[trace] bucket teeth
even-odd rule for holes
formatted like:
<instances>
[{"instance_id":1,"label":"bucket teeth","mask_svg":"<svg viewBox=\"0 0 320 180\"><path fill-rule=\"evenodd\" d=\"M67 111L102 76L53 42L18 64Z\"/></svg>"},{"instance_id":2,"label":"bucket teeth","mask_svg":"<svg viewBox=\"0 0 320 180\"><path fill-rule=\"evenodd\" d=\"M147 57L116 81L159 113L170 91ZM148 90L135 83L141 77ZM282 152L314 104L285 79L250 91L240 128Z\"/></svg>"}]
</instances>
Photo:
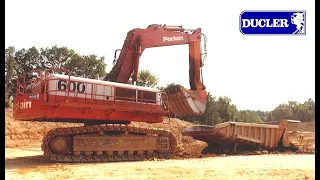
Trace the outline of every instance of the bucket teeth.
<instances>
[{"instance_id":1,"label":"bucket teeth","mask_svg":"<svg viewBox=\"0 0 320 180\"><path fill-rule=\"evenodd\" d=\"M168 105L171 112L175 114L175 116L179 117L190 116L198 116L203 114L206 106L206 99L207 95L206 91L201 90L199 91L189 90L180 85L171 85L166 88L165 91L168 97Z\"/></svg>"}]
</instances>

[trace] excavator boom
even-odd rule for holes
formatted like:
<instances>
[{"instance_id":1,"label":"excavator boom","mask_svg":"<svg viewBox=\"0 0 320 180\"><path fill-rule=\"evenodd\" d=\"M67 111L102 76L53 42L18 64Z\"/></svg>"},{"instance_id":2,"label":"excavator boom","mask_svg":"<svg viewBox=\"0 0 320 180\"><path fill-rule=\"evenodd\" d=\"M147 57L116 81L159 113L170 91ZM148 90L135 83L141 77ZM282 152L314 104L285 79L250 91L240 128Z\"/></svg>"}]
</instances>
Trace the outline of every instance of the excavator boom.
<instances>
[{"instance_id":1,"label":"excavator boom","mask_svg":"<svg viewBox=\"0 0 320 180\"><path fill-rule=\"evenodd\" d=\"M170 26L153 24L144 29L137 28L128 32L119 56L113 68L110 72L103 80L122 83L128 83L130 78L132 78L132 83L136 82L138 77L140 57L145 49L148 48L168 46L188 44L189 46L189 73L190 91L178 85L165 90L168 95L168 105L170 110L177 116L187 116L200 115L204 112L206 103L206 94L205 87L202 81L201 74L201 69L203 65L201 47L201 36L203 35L200 28L190 30L185 29L181 26Z\"/></svg>"}]
</instances>

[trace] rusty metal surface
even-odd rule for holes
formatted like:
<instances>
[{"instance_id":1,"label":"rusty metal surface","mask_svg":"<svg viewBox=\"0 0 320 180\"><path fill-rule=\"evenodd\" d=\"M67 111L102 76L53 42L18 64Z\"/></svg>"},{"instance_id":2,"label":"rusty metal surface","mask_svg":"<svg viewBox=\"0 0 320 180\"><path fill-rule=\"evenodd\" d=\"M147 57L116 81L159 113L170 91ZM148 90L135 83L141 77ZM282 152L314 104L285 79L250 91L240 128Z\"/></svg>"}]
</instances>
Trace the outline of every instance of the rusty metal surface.
<instances>
[{"instance_id":1,"label":"rusty metal surface","mask_svg":"<svg viewBox=\"0 0 320 180\"><path fill-rule=\"evenodd\" d=\"M68 152L68 139L64 136L59 136L55 137L51 142L50 140L50 148L55 152L60 154L64 154L64 153Z\"/></svg>"},{"instance_id":2,"label":"rusty metal surface","mask_svg":"<svg viewBox=\"0 0 320 180\"><path fill-rule=\"evenodd\" d=\"M86 136L80 135L82 136L77 136L73 137L73 151L121 151L125 150L128 151L133 150L131 151L146 150L168 150L169 148L169 138L163 138L162 137L161 142L166 142L161 145L160 144L160 138L156 136L130 136L132 135L124 136Z\"/></svg>"},{"instance_id":3,"label":"rusty metal surface","mask_svg":"<svg viewBox=\"0 0 320 180\"><path fill-rule=\"evenodd\" d=\"M301 121L294 121L282 120L279 125L259 124L254 123L232 122L227 122L219 124L215 126L194 126L188 127L182 130L182 135L186 136L190 136L197 140L206 142L210 145L217 145L228 146L237 143L237 145L246 145L248 144L259 145L266 148L273 148L277 147L280 140L286 129L286 125L289 123L296 123Z\"/></svg>"},{"instance_id":4,"label":"rusty metal surface","mask_svg":"<svg viewBox=\"0 0 320 180\"><path fill-rule=\"evenodd\" d=\"M168 98L168 104L170 111L174 113L177 117L192 116L196 116L201 115L204 113L206 106L206 98L207 96L206 91L198 91L188 90L179 85L175 85L175 86L170 87L170 89L166 89L166 91Z\"/></svg>"}]
</instances>

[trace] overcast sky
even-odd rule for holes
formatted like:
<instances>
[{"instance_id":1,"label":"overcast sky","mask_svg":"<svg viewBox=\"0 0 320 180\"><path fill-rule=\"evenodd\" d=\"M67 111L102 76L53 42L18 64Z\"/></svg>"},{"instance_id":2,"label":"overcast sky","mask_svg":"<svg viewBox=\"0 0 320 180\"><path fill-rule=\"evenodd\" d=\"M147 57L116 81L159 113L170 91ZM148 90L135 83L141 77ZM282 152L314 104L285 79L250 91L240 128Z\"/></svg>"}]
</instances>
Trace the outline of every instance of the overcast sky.
<instances>
[{"instance_id":1,"label":"overcast sky","mask_svg":"<svg viewBox=\"0 0 320 180\"><path fill-rule=\"evenodd\" d=\"M134 28L145 28L150 24L182 25L183 27L191 29L200 27L208 38L207 47L208 54L203 69L204 83L209 91L215 96L229 96L239 109L264 110L272 110L281 103L293 100L303 102L309 98L315 99L315 5L315 0L302 1L298 0L266 0L254 1L247 0L219 1L199 0L195 1L181 0L144 1L140 0L131 1L119 0L114 1L106 0L20 0L5 0L5 46L14 45L17 49L35 47L50 47L54 45L65 46L83 55L93 54L106 57L107 71L110 71L115 50L122 47L127 32ZM244 10L306 10L306 36L243 36L239 30L239 15ZM149 70L160 79L160 84L179 83L189 88L188 61L188 45L176 46L146 49L141 58L140 70L145 69Z\"/></svg>"}]
</instances>

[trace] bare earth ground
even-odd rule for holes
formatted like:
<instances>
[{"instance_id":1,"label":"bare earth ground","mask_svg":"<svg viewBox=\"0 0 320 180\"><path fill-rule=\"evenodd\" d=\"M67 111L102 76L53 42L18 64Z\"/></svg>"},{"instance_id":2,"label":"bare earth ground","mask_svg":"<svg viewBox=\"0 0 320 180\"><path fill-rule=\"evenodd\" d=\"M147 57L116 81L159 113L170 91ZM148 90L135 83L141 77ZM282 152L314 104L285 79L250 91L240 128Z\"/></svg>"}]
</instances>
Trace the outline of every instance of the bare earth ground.
<instances>
[{"instance_id":1,"label":"bare earth ground","mask_svg":"<svg viewBox=\"0 0 320 180\"><path fill-rule=\"evenodd\" d=\"M303 179L315 179L315 154L269 154L245 156L224 156L208 157L204 158L201 154L201 150L206 147L206 143L200 141L196 141L190 137L182 137L180 133L181 129L193 124L177 119L171 119L171 124L160 124L155 126L166 128L172 131L175 135L180 143L179 147L178 158L170 160L160 160L136 162L72 164L52 163L43 158L40 146L42 136L49 130L56 127L63 127L74 126L74 124L60 123L49 123L21 122L13 119L11 110L6 110L5 131L6 146L5 151L5 178L8 179L165 179L169 178L180 179L220 179L224 180L231 179ZM297 125L288 128L294 132L303 130L305 138L308 139L308 146L314 147L314 122L308 122Z\"/></svg>"}]
</instances>

